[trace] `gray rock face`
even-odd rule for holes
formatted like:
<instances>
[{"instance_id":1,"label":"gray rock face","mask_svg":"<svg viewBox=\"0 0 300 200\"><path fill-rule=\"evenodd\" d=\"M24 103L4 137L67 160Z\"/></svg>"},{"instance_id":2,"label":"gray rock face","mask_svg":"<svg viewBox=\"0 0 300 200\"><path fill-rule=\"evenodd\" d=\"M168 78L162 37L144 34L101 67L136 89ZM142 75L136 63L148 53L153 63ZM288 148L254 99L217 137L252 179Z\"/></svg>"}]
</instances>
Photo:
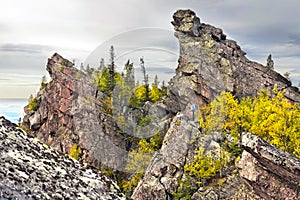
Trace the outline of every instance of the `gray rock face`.
<instances>
[{"instance_id":1,"label":"gray rock face","mask_svg":"<svg viewBox=\"0 0 300 200\"><path fill-rule=\"evenodd\" d=\"M300 160L288 154L283 152L254 135L248 133L242 136L242 144L245 149L236 167L233 165L225 171L225 176L220 179L216 179L217 183L212 182L204 187L198 187L191 195L191 199L196 200L201 199L205 200L224 199L255 200L266 199L287 199L296 200L300 198L299 194L300 188ZM162 148L153 157L147 169L144 177L135 190L131 198L136 200L167 199L174 199L173 195L179 186L178 179L184 179L184 165L193 161L195 155L197 150L200 146L204 148L206 152L217 153L223 140L221 134L203 135L199 132L195 123L190 121L189 116L178 114L173 120L167 133L164 139ZM191 184L197 180L192 178Z\"/></svg>"},{"instance_id":2,"label":"gray rock face","mask_svg":"<svg viewBox=\"0 0 300 200\"><path fill-rule=\"evenodd\" d=\"M83 165L76 161L65 156L50 148L36 139L30 137L15 125L6 120L2 116L0 120L0 199L101 199L106 200L125 199L120 193L117 185L107 177L91 168Z\"/></svg>"},{"instance_id":3,"label":"gray rock face","mask_svg":"<svg viewBox=\"0 0 300 200\"><path fill-rule=\"evenodd\" d=\"M187 161L187 157L191 147L190 143L195 136L198 131L196 124L191 123L186 115L180 114L174 117L169 129L165 136L161 150L154 155L152 160L146 171L145 177L139 184L132 195L132 199L142 200L159 199L169 199L172 197L172 193L175 192L178 185L177 179L182 177L183 173L183 168Z\"/></svg>"},{"instance_id":4,"label":"gray rock face","mask_svg":"<svg viewBox=\"0 0 300 200\"><path fill-rule=\"evenodd\" d=\"M179 62L177 70L177 75L172 79L171 92L176 96L181 85L187 85L199 99L193 98L188 100L195 102L197 100L204 102L209 102L222 91L229 91L235 93L237 97L241 97L248 96L252 97L256 96L259 89L265 88L271 91L276 84L278 89L286 89L286 97L293 101L300 102L300 96L297 88L291 86L291 82L273 70L260 64L249 60L245 57L245 53L235 41L227 39L222 30L207 24L200 23L200 19L196 16L194 12L190 10L179 10L173 14L173 23L175 31L175 36L179 39L180 53ZM186 100L180 98L179 101L182 107L187 106Z\"/></svg>"},{"instance_id":5,"label":"gray rock face","mask_svg":"<svg viewBox=\"0 0 300 200\"><path fill-rule=\"evenodd\" d=\"M192 10L179 10L173 15L174 21L175 36L179 39L180 53L177 73L170 82L169 91L169 96L165 103L168 110L176 114L165 136L161 150L154 155L146 171L145 175L132 195L132 199L138 200L163 199L175 199L173 194L179 186L178 178L185 179L184 165L193 161L196 151L202 146L206 152L213 152L220 147L223 139L221 135L217 133L212 135L202 135L198 129L198 125L191 121L190 110L191 105L201 106L208 103L223 91L230 91L240 98L246 96L255 97L261 87L271 91L276 84L278 89L286 89L285 96L292 101L299 102L300 96L297 88L291 86L290 82L278 73L258 63L250 61L246 58L244 53L235 41L227 40L221 29L202 23ZM203 187L198 187L191 195L191 199L197 200L202 199L208 200L221 199L257 200L264 199L299 199L299 166L299 160L282 152L255 136L247 133L243 138L243 145L245 150L237 167L233 164L225 172L224 177Z\"/></svg>"},{"instance_id":6,"label":"gray rock face","mask_svg":"<svg viewBox=\"0 0 300 200\"><path fill-rule=\"evenodd\" d=\"M242 153L242 159L239 161L238 166L241 170L239 172L245 183L249 186L264 199L299 199L300 197L299 190L300 192L300 160L276 148L263 140L257 136L247 133L242 136L242 144L246 150Z\"/></svg>"}]
</instances>

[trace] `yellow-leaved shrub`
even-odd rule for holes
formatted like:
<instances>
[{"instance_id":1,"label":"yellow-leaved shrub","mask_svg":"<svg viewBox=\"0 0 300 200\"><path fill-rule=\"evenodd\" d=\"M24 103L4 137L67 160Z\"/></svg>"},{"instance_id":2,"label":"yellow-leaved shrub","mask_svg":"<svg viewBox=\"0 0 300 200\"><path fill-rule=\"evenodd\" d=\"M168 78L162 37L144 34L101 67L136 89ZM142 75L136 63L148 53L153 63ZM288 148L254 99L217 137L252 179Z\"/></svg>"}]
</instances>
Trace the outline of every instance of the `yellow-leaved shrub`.
<instances>
[{"instance_id":1,"label":"yellow-leaved shrub","mask_svg":"<svg viewBox=\"0 0 300 200\"><path fill-rule=\"evenodd\" d=\"M201 128L207 133L214 131L218 131L231 134L235 139L235 141L238 141L242 132L250 132L257 135L279 148L297 157L300 157L300 109L297 105L292 103L284 97L284 91L280 91L275 87L272 92L272 96L267 90L261 90L256 98L242 98L239 102L230 92L224 92L207 106L202 109L202 117L199 119Z\"/></svg>"}]
</instances>

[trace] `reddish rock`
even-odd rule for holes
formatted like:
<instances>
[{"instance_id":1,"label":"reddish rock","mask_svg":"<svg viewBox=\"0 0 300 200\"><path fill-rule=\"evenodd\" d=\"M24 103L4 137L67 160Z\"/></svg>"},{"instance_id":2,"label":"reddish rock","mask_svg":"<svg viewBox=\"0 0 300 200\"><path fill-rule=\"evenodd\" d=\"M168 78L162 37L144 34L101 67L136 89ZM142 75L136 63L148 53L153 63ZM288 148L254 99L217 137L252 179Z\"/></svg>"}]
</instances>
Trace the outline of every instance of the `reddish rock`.
<instances>
[{"instance_id":1,"label":"reddish rock","mask_svg":"<svg viewBox=\"0 0 300 200\"><path fill-rule=\"evenodd\" d=\"M37 97L39 104L37 111L33 112L28 112L23 121L23 125L31 129L32 134L58 151L68 154L71 146L75 143L78 144L84 153L83 158L85 162L88 162L96 167L103 162L112 163L110 166L114 166L119 169L123 167L127 154L123 149L126 149L124 139L120 134L116 133L117 129L117 125L112 118L103 125L99 118L100 114L98 104L95 103L96 88L91 83L91 78L86 75L75 68L71 62L65 59L58 54L54 54L47 64L47 70L50 74L51 80L45 89L38 92ZM103 96L99 91L97 96ZM119 146L113 150L112 146ZM108 149L106 154L103 149ZM121 148L120 152L114 152Z\"/></svg>"},{"instance_id":2,"label":"reddish rock","mask_svg":"<svg viewBox=\"0 0 300 200\"><path fill-rule=\"evenodd\" d=\"M60 94L62 98L67 99L69 99L71 96L71 91L67 88L62 88L61 93L62 94Z\"/></svg>"},{"instance_id":3,"label":"reddish rock","mask_svg":"<svg viewBox=\"0 0 300 200\"><path fill-rule=\"evenodd\" d=\"M64 113L65 112L66 112L71 108L72 102L71 100L67 99L61 99L60 104L59 110Z\"/></svg>"}]
</instances>

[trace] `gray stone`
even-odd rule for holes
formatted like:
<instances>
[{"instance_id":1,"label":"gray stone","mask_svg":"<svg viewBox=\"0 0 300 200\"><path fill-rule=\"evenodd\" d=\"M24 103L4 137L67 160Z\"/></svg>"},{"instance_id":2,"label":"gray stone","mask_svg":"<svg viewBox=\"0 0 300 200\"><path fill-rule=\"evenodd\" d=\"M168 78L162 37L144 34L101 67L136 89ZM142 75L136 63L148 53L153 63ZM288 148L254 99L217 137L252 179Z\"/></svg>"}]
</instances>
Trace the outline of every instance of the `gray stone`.
<instances>
[{"instance_id":1,"label":"gray stone","mask_svg":"<svg viewBox=\"0 0 300 200\"><path fill-rule=\"evenodd\" d=\"M29 136L14 124L2 117L0 119L0 146L2 149L0 152L0 199L99 199L106 200L125 199L118 187L115 183L100 172L90 167L85 166L77 161L55 151L42 143L36 139Z\"/></svg>"}]
</instances>

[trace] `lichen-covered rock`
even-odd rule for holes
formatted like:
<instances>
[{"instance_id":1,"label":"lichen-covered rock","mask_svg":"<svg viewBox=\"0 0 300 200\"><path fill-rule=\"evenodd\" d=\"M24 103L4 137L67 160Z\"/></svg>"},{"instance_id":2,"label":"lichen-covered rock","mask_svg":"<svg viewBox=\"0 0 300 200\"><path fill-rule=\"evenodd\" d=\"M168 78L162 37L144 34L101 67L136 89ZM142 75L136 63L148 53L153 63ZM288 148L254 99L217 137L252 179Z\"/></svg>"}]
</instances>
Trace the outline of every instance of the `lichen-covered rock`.
<instances>
[{"instance_id":1,"label":"lichen-covered rock","mask_svg":"<svg viewBox=\"0 0 300 200\"><path fill-rule=\"evenodd\" d=\"M300 160L276 148L268 143L264 141L260 138L250 133L242 135L242 144L245 149L242 155L242 157L238 164L240 176L242 177L245 183L261 197L265 199L300 199Z\"/></svg>"},{"instance_id":2,"label":"lichen-covered rock","mask_svg":"<svg viewBox=\"0 0 300 200\"><path fill-rule=\"evenodd\" d=\"M29 136L15 125L11 123L2 116L0 120L0 199L101 199L106 200L125 199L119 190L117 185L111 180L104 175L92 168L86 166L50 148L35 138Z\"/></svg>"}]
</instances>

